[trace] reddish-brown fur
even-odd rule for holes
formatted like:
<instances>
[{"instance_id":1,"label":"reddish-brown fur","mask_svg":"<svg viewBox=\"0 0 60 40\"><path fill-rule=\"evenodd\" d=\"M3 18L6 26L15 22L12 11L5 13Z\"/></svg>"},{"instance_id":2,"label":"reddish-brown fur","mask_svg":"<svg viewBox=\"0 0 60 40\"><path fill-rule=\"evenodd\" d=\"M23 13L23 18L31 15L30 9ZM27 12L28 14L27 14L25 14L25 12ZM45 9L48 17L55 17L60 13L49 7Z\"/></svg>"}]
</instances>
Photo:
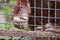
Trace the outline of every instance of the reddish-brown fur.
<instances>
[{"instance_id":1,"label":"reddish-brown fur","mask_svg":"<svg viewBox=\"0 0 60 40\"><path fill-rule=\"evenodd\" d=\"M21 0L21 2L20 4L20 0L17 0L17 4L15 6L14 10L14 14L19 14L20 9L20 5L24 5L27 6L27 1L25 0Z\"/></svg>"},{"instance_id":2,"label":"reddish-brown fur","mask_svg":"<svg viewBox=\"0 0 60 40\"><path fill-rule=\"evenodd\" d=\"M49 22L50 20L50 23L52 23L54 27L55 25L54 26L55 23L60 26L60 19L56 19L56 23L55 21L55 10L50 10L50 17L54 17L54 18L50 18ZM47 9L43 9L42 13L43 15L43 17L48 17L48 13L49 15L48 11L48 0L43 0L43 8L47 8ZM39 25L37 26L41 25L41 22L43 22L43 25L45 25L48 23L48 18L44 18L38 17L36 19L36 25ZM37 9L40 8L41 8L41 0L36 0L36 16L41 16L41 9ZM14 14L19 14L20 8L19 4L20 6L20 0L16 1L18 2L15 7L14 10ZM51 27L51 29L47 29L47 31L56 32L56 33L60 33L59 29L60 31L60 28L56 29L55 29ZM34 17L29 17L28 23L34 25ZM51 9L55 9L55 2L54 1L50 1L50 7ZM30 6L30 7L34 7L34 0L29 0ZM32 12L28 15L34 16L34 8L29 8L32 10L29 12ZM60 10L59 11L57 10L56 12L56 16L59 17L60 17ZM27 4L26 0L22 0L23 5L27 6L26 5L26 2ZM57 6L56 4L57 8L58 9L60 9L60 5L59 6L60 2L57 2ZM29 26L31 30L34 30L34 27L38 27L36 26ZM45 26L44 26L44 30L45 30ZM44 21L41 20L42 18L43 20ZM59 40L58 38L57 40ZM17 26L16 25L16 27L17 27ZM57 26L56 25L56 27L57 27Z\"/></svg>"},{"instance_id":3,"label":"reddish-brown fur","mask_svg":"<svg viewBox=\"0 0 60 40\"><path fill-rule=\"evenodd\" d=\"M43 0L43 8L47 8L47 9L43 9L43 13L42 11L43 14L43 17L48 17L48 13L49 15L48 11L48 0ZM36 20L36 25L41 25L41 23L42 21L44 26L46 24L48 23L48 18L43 18L43 21L41 19L41 17L37 17ZM41 9L38 9L38 7L41 8L41 0L37 0L36 3L36 8L37 6L36 11L36 16L41 16ZM16 1L18 2L15 7L14 12L15 14L19 14L20 8L19 9L20 1L21 0ZM50 20L50 23L54 23L52 24L57 23L59 26L60 24L60 20L59 22L60 19L56 19L56 23L55 20L55 18L50 18L49 22ZM55 2L54 1L50 1L50 7L51 9L55 9ZM29 19L28 23L34 25L34 17L29 17ZM56 10L50 10L50 17L55 17L55 11ZM34 0L29 0L30 4L30 7L34 7ZM34 8L31 8L31 14L29 15L34 16ZM59 13L60 15L60 11L58 11L56 12L57 14L56 13L57 17L60 17ZM26 0L22 0L22 2L25 6L27 2ZM59 3L60 5L60 2L57 2L57 6L56 4L57 8L60 8ZM34 27L36 26L30 26L31 30L34 30Z\"/></svg>"}]
</instances>

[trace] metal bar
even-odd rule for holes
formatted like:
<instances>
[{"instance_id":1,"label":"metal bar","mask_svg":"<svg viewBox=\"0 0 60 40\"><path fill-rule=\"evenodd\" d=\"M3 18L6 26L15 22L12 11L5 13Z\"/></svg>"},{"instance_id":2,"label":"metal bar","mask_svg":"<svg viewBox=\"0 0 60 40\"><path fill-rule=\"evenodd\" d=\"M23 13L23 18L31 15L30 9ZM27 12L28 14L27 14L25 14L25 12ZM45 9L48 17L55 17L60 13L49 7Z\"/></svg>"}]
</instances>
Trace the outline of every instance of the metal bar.
<instances>
[{"instance_id":1,"label":"metal bar","mask_svg":"<svg viewBox=\"0 0 60 40\"><path fill-rule=\"evenodd\" d=\"M34 8L34 25L36 25L36 8ZM34 0L34 7L36 7L36 0ZM35 31L35 26L34 29Z\"/></svg>"},{"instance_id":2,"label":"metal bar","mask_svg":"<svg viewBox=\"0 0 60 40\"><path fill-rule=\"evenodd\" d=\"M49 0L52 1L60 1L60 0Z\"/></svg>"},{"instance_id":3,"label":"metal bar","mask_svg":"<svg viewBox=\"0 0 60 40\"><path fill-rule=\"evenodd\" d=\"M50 23L50 0L48 0L48 23ZM47 35L49 35L48 40L50 40L50 34Z\"/></svg>"},{"instance_id":4,"label":"metal bar","mask_svg":"<svg viewBox=\"0 0 60 40\"><path fill-rule=\"evenodd\" d=\"M27 31L29 32L26 31L22 32L24 31L20 32L22 31L12 31L0 30L0 36L8 36L11 37L11 36L20 37L20 36L27 37L28 36L29 37L38 38L36 37L40 38L41 36L45 37L49 37L48 34L50 34L50 37L55 38L56 37L60 39L60 34L59 34L55 36L54 33L48 32L35 31ZM3 32L6 31L5 33ZM21 34L19 33L21 32ZM35 33L37 34L34 34ZM4 34L5 34L6 35L4 35ZM36 35L36 36L35 37L35 35Z\"/></svg>"},{"instance_id":5,"label":"metal bar","mask_svg":"<svg viewBox=\"0 0 60 40\"><path fill-rule=\"evenodd\" d=\"M34 8L34 30L35 32L36 25L36 8ZM38 0L34 0L34 7L36 7L36 1ZM35 35L33 36L36 36L36 34L34 32ZM33 39L36 40L36 38Z\"/></svg>"},{"instance_id":6,"label":"metal bar","mask_svg":"<svg viewBox=\"0 0 60 40\"><path fill-rule=\"evenodd\" d=\"M41 18L40 16L41 20L41 25L43 28L43 8L42 10L43 6L43 0L41 0ZM36 17L37 17L37 16L36 15ZM42 30L43 32L43 29Z\"/></svg>"},{"instance_id":7,"label":"metal bar","mask_svg":"<svg viewBox=\"0 0 60 40\"><path fill-rule=\"evenodd\" d=\"M57 25L56 23L57 19L56 21L57 18L57 16L56 9L57 9L56 4L57 6L56 1L58 0L55 0L55 29ZM57 37L54 39L57 40Z\"/></svg>"}]
</instances>

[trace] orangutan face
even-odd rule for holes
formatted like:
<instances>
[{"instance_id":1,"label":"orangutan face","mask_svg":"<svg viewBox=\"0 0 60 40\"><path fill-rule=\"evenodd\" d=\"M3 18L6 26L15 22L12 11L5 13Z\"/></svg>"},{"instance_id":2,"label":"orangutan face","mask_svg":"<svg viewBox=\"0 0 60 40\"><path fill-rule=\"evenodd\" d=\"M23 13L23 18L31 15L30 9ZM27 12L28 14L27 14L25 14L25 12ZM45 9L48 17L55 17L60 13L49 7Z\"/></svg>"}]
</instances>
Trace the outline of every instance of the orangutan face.
<instances>
[{"instance_id":1,"label":"orangutan face","mask_svg":"<svg viewBox=\"0 0 60 40\"><path fill-rule=\"evenodd\" d=\"M18 28L21 28L28 27L28 20L29 18L28 17L31 11L29 7L30 7L30 4L28 3L26 3L26 5L22 3L23 4L18 4L20 5L19 10L16 14L18 15L13 18L14 26ZM17 11L19 9L15 10L17 9L14 10ZM17 6L16 5L16 7L17 7Z\"/></svg>"}]
</instances>

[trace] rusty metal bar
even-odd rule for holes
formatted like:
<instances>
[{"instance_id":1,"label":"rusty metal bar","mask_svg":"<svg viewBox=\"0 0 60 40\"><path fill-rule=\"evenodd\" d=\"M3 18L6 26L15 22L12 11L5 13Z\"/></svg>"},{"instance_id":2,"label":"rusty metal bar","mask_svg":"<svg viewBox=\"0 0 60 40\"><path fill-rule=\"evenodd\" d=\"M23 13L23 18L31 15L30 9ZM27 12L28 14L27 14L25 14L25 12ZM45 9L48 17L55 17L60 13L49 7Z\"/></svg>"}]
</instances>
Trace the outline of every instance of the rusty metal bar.
<instances>
[{"instance_id":1,"label":"rusty metal bar","mask_svg":"<svg viewBox=\"0 0 60 40\"><path fill-rule=\"evenodd\" d=\"M7 36L11 37L13 35L15 37L21 37L19 36L27 37L40 38L41 37L48 38L49 37L48 35L49 33L51 38L56 38L54 37L60 38L60 34L50 33L52 32L47 32L35 31L27 31L29 32L25 31L12 31L0 30L0 36Z\"/></svg>"},{"instance_id":2,"label":"rusty metal bar","mask_svg":"<svg viewBox=\"0 0 60 40\"><path fill-rule=\"evenodd\" d=\"M49 0L52 1L60 1L60 0Z\"/></svg>"}]
</instances>

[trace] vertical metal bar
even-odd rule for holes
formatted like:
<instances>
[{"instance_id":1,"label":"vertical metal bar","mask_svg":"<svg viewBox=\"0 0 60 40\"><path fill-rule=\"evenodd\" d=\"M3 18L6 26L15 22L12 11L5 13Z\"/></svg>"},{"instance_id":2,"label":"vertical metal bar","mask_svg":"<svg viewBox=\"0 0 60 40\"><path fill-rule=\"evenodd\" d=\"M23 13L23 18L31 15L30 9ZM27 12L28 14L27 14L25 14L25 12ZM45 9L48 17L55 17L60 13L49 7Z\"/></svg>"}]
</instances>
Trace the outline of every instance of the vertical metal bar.
<instances>
[{"instance_id":1,"label":"vertical metal bar","mask_svg":"<svg viewBox=\"0 0 60 40\"><path fill-rule=\"evenodd\" d=\"M22 4L21 6L22 0L20 0L20 6L19 6L21 11L22 8ZM22 40L22 36L20 36L19 40ZM20 21L20 29L22 24ZM22 31L21 29L20 31ZM20 15L21 17L21 14ZM22 14L22 16L23 16L23 15ZM21 34L21 33L20 32L20 34Z\"/></svg>"},{"instance_id":2,"label":"vertical metal bar","mask_svg":"<svg viewBox=\"0 0 60 40\"><path fill-rule=\"evenodd\" d=\"M56 10L56 1L58 0L55 0L55 29L57 25L56 23L57 19L56 21L57 18L56 13L57 15ZM57 37L54 39L57 40Z\"/></svg>"},{"instance_id":3,"label":"vertical metal bar","mask_svg":"<svg viewBox=\"0 0 60 40\"><path fill-rule=\"evenodd\" d=\"M55 1L55 29L57 24L56 23L57 16L56 15L56 0Z\"/></svg>"},{"instance_id":4,"label":"vertical metal bar","mask_svg":"<svg viewBox=\"0 0 60 40\"><path fill-rule=\"evenodd\" d=\"M36 0L34 0L34 31L36 27ZM33 39L36 40L36 38Z\"/></svg>"},{"instance_id":5,"label":"vertical metal bar","mask_svg":"<svg viewBox=\"0 0 60 40\"><path fill-rule=\"evenodd\" d=\"M50 0L48 0L48 23L50 23ZM50 34L48 34L48 40L50 40Z\"/></svg>"},{"instance_id":6,"label":"vertical metal bar","mask_svg":"<svg viewBox=\"0 0 60 40\"><path fill-rule=\"evenodd\" d=\"M14 11L14 1L12 0L13 1L13 4L12 4L12 14L11 15L12 17L14 17L14 13L13 12ZM13 25L13 21L12 21L12 30L14 30L14 25ZM12 20L14 20L12 19Z\"/></svg>"},{"instance_id":7,"label":"vertical metal bar","mask_svg":"<svg viewBox=\"0 0 60 40\"><path fill-rule=\"evenodd\" d=\"M6 30L5 27L6 27L6 23L4 23L4 27L3 30ZM4 39L6 40L6 34L5 36L6 32L4 31L4 35L5 35ZM6 5L6 1L8 0L3 0L5 1L5 5Z\"/></svg>"},{"instance_id":8,"label":"vertical metal bar","mask_svg":"<svg viewBox=\"0 0 60 40\"><path fill-rule=\"evenodd\" d=\"M14 38L15 37L11 36L11 40L14 40Z\"/></svg>"},{"instance_id":9,"label":"vertical metal bar","mask_svg":"<svg viewBox=\"0 0 60 40\"><path fill-rule=\"evenodd\" d=\"M28 21L26 26L29 27L28 23ZM27 3L29 3L29 0L27 0ZM27 18L29 16L28 14ZM27 6L29 9L28 5ZM28 31L27 30L27 32L28 32Z\"/></svg>"},{"instance_id":10,"label":"vertical metal bar","mask_svg":"<svg viewBox=\"0 0 60 40\"><path fill-rule=\"evenodd\" d=\"M5 5L6 5L6 1L8 0L3 0L5 1Z\"/></svg>"},{"instance_id":11,"label":"vertical metal bar","mask_svg":"<svg viewBox=\"0 0 60 40\"><path fill-rule=\"evenodd\" d=\"M43 26L43 0L41 0L41 27L45 28ZM43 40L43 36L42 35L42 40ZM43 31L43 30L44 29L40 30Z\"/></svg>"},{"instance_id":12,"label":"vertical metal bar","mask_svg":"<svg viewBox=\"0 0 60 40\"><path fill-rule=\"evenodd\" d=\"M4 39L6 40L6 34L5 36L6 32L4 31L4 35L5 35ZM4 29L3 30L7 30L5 29L6 25L6 22L4 25Z\"/></svg>"},{"instance_id":13,"label":"vertical metal bar","mask_svg":"<svg viewBox=\"0 0 60 40\"><path fill-rule=\"evenodd\" d=\"M11 16L14 17L14 12L13 14L14 8L14 0L12 0L12 12ZM12 21L11 25L12 23L12 30L14 30L13 21Z\"/></svg>"},{"instance_id":14,"label":"vertical metal bar","mask_svg":"<svg viewBox=\"0 0 60 40\"><path fill-rule=\"evenodd\" d=\"M20 1L20 7L19 5L21 11L21 0ZM21 28L21 24L20 22L20 26Z\"/></svg>"},{"instance_id":15,"label":"vertical metal bar","mask_svg":"<svg viewBox=\"0 0 60 40\"><path fill-rule=\"evenodd\" d=\"M22 37L20 37L19 40L22 40Z\"/></svg>"},{"instance_id":16,"label":"vertical metal bar","mask_svg":"<svg viewBox=\"0 0 60 40\"><path fill-rule=\"evenodd\" d=\"M50 23L50 0L48 0L48 23Z\"/></svg>"},{"instance_id":17,"label":"vertical metal bar","mask_svg":"<svg viewBox=\"0 0 60 40\"><path fill-rule=\"evenodd\" d=\"M43 27L43 0L41 0L41 27ZM43 32L43 29L42 30Z\"/></svg>"},{"instance_id":18,"label":"vertical metal bar","mask_svg":"<svg viewBox=\"0 0 60 40\"><path fill-rule=\"evenodd\" d=\"M30 0L27 0L27 4L29 1Z\"/></svg>"},{"instance_id":19,"label":"vertical metal bar","mask_svg":"<svg viewBox=\"0 0 60 40\"><path fill-rule=\"evenodd\" d=\"M34 0L34 26L37 26L36 25L36 0ZM35 27L34 28L35 31Z\"/></svg>"},{"instance_id":20,"label":"vertical metal bar","mask_svg":"<svg viewBox=\"0 0 60 40\"><path fill-rule=\"evenodd\" d=\"M12 12L11 16L13 17L14 16L13 12L14 4L14 0L12 0ZM14 32L14 31L13 20L11 24L12 24L12 29L13 33L11 34L15 33ZM11 40L14 40L14 36L13 35L11 36Z\"/></svg>"}]
</instances>

